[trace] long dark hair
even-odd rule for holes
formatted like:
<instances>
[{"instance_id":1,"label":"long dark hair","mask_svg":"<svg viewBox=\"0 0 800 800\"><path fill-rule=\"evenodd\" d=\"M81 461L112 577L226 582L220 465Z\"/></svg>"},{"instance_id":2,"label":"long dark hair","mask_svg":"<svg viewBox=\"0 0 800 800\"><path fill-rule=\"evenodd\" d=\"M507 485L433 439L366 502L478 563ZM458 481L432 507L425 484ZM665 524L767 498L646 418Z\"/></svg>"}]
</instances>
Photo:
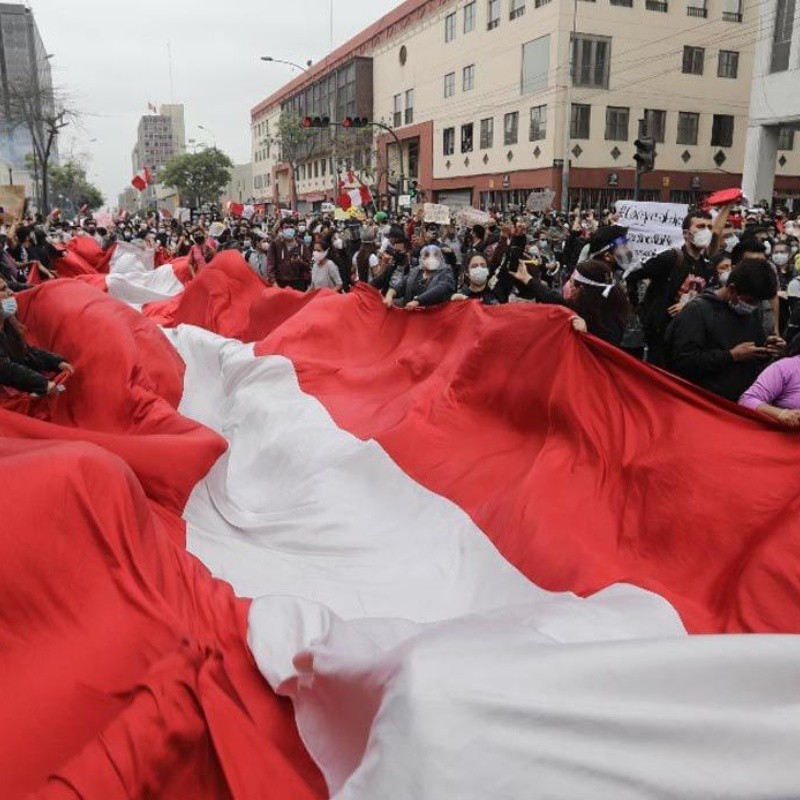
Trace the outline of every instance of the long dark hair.
<instances>
[{"instance_id":1,"label":"long dark hair","mask_svg":"<svg viewBox=\"0 0 800 800\"><path fill-rule=\"evenodd\" d=\"M7 354L14 359L20 360L26 356L28 349L26 338L27 330L23 324L14 316L5 319L2 324L2 328L5 335Z\"/></svg>"},{"instance_id":2,"label":"long dark hair","mask_svg":"<svg viewBox=\"0 0 800 800\"><path fill-rule=\"evenodd\" d=\"M358 275L360 281L367 281L369 278L369 258L377 252L377 244L374 242L362 242L356 256L356 267Z\"/></svg>"},{"instance_id":3,"label":"long dark hair","mask_svg":"<svg viewBox=\"0 0 800 800\"><path fill-rule=\"evenodd\" d=\"M574 310L585 320L589 331L602 338L612 340L617 339L613 331L624 329L631 315L631 308L626 293L620 285L615 284L605 297L603 287L577 283L581 290L571 303ZM593 259L579 263L576 268L577 272L584 277L597 283L610 284L614 282L612 268L602 260Z\"/></svg>"}]
</instances>

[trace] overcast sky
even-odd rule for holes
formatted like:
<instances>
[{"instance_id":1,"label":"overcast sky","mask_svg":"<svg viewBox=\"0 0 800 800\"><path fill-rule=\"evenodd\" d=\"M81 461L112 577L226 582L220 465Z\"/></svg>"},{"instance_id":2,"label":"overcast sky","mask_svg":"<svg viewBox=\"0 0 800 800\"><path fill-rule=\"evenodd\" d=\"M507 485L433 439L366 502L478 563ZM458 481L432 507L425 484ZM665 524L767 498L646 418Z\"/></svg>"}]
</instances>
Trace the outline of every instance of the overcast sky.
<instances>
[{"instance_id":1,"label":"overcast sky","mask_svg":"<svg viewBox=\"0 0 800 800\"><path fill-rule=\"evenodd\" d=\"M185 104L187 137L214 144L212 137L196 127L202 124L237 164L250 160L249 109L297 74L291 67L259 61L261 54L303 63L320 60L330 50L330 9L333 2L334 46L338 46L399 4L401 0L370 0L361 3L350 0L231 0L227 3L208 0L138 0L129 3L112 0L30 0L47 52L53 54L53 82L75 96L75 104L86 113L82 129L66 133L59 146L63 159L72 152L90 156L89 175L112 207L131 178L131 156L138 120L147 110L147 105L173 102ZM171 46L174 93L170 84L168 42Z\"/></svg>"}]
</instances>

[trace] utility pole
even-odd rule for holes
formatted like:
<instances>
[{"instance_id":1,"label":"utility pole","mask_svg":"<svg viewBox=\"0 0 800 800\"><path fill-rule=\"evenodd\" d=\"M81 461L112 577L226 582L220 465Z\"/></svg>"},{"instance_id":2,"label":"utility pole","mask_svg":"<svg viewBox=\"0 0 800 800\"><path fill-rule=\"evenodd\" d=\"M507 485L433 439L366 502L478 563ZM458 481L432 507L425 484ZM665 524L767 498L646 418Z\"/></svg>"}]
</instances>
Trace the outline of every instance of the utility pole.
<instances>
[{"instance_id":1,"label":"utility pole","mask_svg":"<svg viewBox=\"0 0 800 800\"><path fill-rule=\"evenodd\" d=\"M565 93L564 134L561 198L561 206L564 213L569 213L570 168L572 87L574 82L575 66L575 40L577 32L578 0L574 0L572 32L570 37L569 46L568 72Z\"/></svg>"}]
</instances>

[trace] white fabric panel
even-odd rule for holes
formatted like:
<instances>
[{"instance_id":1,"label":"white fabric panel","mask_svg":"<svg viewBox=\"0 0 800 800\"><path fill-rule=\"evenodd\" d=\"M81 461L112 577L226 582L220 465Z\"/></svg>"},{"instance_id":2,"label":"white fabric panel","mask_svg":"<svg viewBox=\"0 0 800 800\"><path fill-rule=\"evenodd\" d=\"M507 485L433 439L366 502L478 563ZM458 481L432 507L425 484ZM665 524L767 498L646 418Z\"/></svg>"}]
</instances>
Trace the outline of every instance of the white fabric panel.
<instances>
[{"instance_id":1,"label":"white fabric panel","mask_svg":"<svg viewBox=\"0 0 800 800\"><path fill-rule=\"evenodd\" d=\"M252 347L186 325L169 334L188 366L181 412L221 432L231 447L192 494L186 510L187 547L242 596L256 597L250 616L250 646L260 668L275 690L294 699L300 733L338 800L417 800L507 798L784 798L793 796L800 773L794 750L800 728L800 686L795 677L800 637L687 637L676 613L664 599L635 587L617 585L588 599L542 591L506 562L461 508L412 481L375 442L364 442L338 428L319 401L301 392L292 364L282 357L254 358Z\"/></svg>"},{"instance_id":2,"label":"white fabric panel","mask_svg":"<svg viewBox=\"0 0 800 800\"><path fill-rule=\"evenodd\" d=\"M184 286L175 276L172 265L167 264L161 266L154 270L142 271L110 272L106 279L107 290L110 295L127 303L140 305L148 303L166 300L183 292Z\"/></svg>"}]
</instances>

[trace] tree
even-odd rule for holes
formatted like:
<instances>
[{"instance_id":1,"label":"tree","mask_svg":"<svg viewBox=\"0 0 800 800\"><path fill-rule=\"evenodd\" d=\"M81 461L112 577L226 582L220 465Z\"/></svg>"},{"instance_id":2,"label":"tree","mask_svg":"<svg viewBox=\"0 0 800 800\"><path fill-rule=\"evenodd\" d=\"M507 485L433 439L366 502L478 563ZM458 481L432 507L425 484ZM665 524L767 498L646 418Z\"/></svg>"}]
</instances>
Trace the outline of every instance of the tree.
<instances>
[{"instance_id":1,"label":"tree","mask_svg":"<svg viewBox=\"0 0 800 800\"><path fill-rule=\"evenodd\" d=\"M54 197L64 197L64 202L70 209L74 213L84 205L88 205L89 209L93 211L101 207L104 202L103 194L88 181L85 169L79 164L71 160L61 166L54 166L50 168L50 184Z\"/></svg>"},{"instance_id":2,"label":"tree","mask_svg":"<svg viewBox=\"0 0 800 800\"><path fill-rule=\"evenodd\" d=\"M43 211L49 212L49 183L50 161L57 138L63 130L78 119L79 115L77 111L69 107L63 94L56 90L39 85L38 77L34 74L9 84L7 101L8 125L11 130L22 128L29 134L32 142L34 160L41 174L41 202Z\"/></svg>"},{"instance_id":3,"label":"tree","mask_svg":"<svg viewBox=\"0 0 800 800\"><path fill-rule=\"evenodd\" d=\"M303 129L300 117L284 109L280 114L277 124L277 132L265 139L265 144L278 148L279 159L290 166L290 204L294 208L297 202L296 171L299 164L310 157L321 140L321 129Z\"/></svg>"},{"instance_id":4,"label":"tree","mask_svg":"<svg viewBox=\"0 0 800 800\"><path fill-rule=\"evenodd\" d=\"M233 164L229 157L214 146L198 152L182 154L170 160L158 176L158 182L175 189L181 197L183 202L188 202L195 207L217 202L223 189L230 181Z\"/></svg>"}]
</instances>

